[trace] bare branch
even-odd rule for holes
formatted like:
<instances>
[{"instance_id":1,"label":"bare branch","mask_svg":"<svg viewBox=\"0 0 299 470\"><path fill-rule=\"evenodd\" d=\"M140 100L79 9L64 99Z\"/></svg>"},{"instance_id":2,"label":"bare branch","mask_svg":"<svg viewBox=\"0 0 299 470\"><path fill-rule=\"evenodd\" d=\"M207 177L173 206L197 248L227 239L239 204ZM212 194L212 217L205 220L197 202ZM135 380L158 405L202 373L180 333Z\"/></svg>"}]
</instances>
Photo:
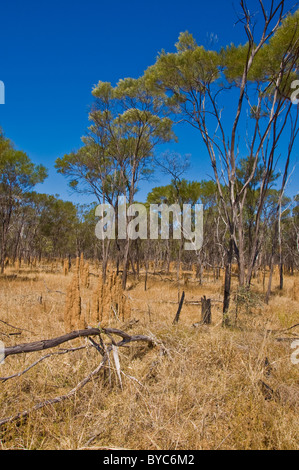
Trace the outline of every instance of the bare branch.
<instances>
[{"instance_id":1,"label":"bare branch","mask_svg":"<svg viewBox=\"0 0 299 470\"><path fill-rule=\"evenodd\" d=\"M61 351L50 353L40 358L24 370L20 372L7 377L0 377L0 381L2 382L6 382L8 380L19 377L23 375L30 370L35 366L46 359L50 357L52 357L56 355L63 355L72 352L78 351L86 348L86 346L81 346L81 347L63 350Z\"/></svg>"},{"instance_id":2,"label":"bare branch","mask_svg":"<svg viewBox=\"0 0 299 470\"><path fill-rule=\"evenodd\" d=\"M52 348L64 343L78 338L94 336L100 336L102 332L107 335L115 335L120 337L123 339L116 346L122 346L131 342L144 341L152 344L153 343L152 339L146 336L140 335L135 335L131 336L128 334L120 330L112 328L105 328L101 329L95 328L89 328L84 330L75 331L59 337L52 339L43 340L35 342L17 345L9 347L4 349L4 353L5 357L18 354L40 351Z\"/></svg>"}]
</instances>

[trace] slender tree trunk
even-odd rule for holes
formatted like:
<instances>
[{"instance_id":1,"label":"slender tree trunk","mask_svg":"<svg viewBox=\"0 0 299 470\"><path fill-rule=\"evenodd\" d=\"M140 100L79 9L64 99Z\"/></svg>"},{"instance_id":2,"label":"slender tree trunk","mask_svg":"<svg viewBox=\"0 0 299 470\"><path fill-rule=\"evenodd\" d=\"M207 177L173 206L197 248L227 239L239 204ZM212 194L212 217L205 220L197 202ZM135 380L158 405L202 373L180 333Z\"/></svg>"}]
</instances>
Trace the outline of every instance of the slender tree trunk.
<instances>
[{"instance_id":1,"label":"slender tree trunk","mask_svg":"<svg viewBox=\"0 0 299 470\"><path fill-rule=\"evenodd\" d=\"M107 241L105 240L102 241L102 275L103 283L105 283L106 282L107 270L109 258L109 254L110 250L111 240L108 239Z\"/></svg>"},{"instance_id":2,"label":"slender tree trunk","mask_svg":"<svg viewBox=\"0 0 299 470\"><path fill-rule=\"evenodd\" d=\"M126 288L128 272L129 251L130 247L130 240L129 237L126 241L125 249L124 254L123 267L122 286L125 291Z\"/></svg>"},{"instance_id":3,"label":"slender tree trunk","mask_svg":"<svg viewBox=\"0 0 299 470\"><path fill-rule=\"evenodd\" d=\"M239 271L238 275L239 279L239 284L240 286L244 286L245 282L245 274L246 276L245 269L245 263L244 244L243 232L242 227L240 231L239 229L239 244L238 249L239 247L238 266Z\"/></svg>"},{"instance_id":4,"label":"slender tree trunk","mask_svg":"<svg viewBox=\"0 0 299 470\"><path fill-rule=\"evenodd\" d=\"M239 271L238 275L239 279L239 284L240 286L244 286L246 273L245 272L245 261L244 240L243 219L243 204L239 204L239 216L236 214L235 216L237 220L238 240L238 267Z\"/></svg>"},{"instance_id":5,"label":"slender tree trunk","mask_svg":"<svg viewBox=\"0 0 299 470\"><path fill-rule=\"evenodd\" d=\"M126 288L128 272L129 252L130 248L130 239L127 232L127 235L125 246L123 265L123 267L122 286L125 291ZM132 169L132 174L130 187L129 194L129 205L130 207L133 203L135 190L135 176L136 166L135 162ZM127 227L126 230L127 231Z\"/></svg>"},{"instance_id":6,"label":"slender tree trunk","mask_svg":"<svg viewBox=\"0 0 299 470\"><path fill-rule=\"evenodd\" d=\"M7 230L4 224L3 224L2 228L1 247L0 264L1 274L3 274L5 269L6 247L7 249Z\"/></svg>"},{"instance_id":7,"label":"slender tree trunk","mask_svg":"<svg viewBox=\"0 0 299 470\"><path fill-rule=\"evenodd\" d=\"M166 273L169 274L170 270L170 260L171 256L170 249L170 239L167 239L166 242L166 251L167 249L166 256Z\"/></svg>"},{"instance_id":8,"label":"slender tree trunk","mask_svg":"<svg viewBox=\"0 0 299 470\"><path fill-rule=\"evenodd\" d=\"M135 280L137 275L137 274L134 263L134 260L130 252L129 251L129 255L128 255L130 263L131 264L134 277Z\"/></svg>"},{"instance_id":9,"label":"slender tree trunk","mask_svg":"<svg viewBox=\"0 0 299 470\"><path fill-rule=\"evenodd\" d=\"M231 288L232 263L233 255L233 242L232 238L231 238L226 260L225 271L224 291L223 312L224 316L228 313L230 304ZM225 325L225 320L224 323Z\"/></svg>"},{"instance_id":10,"label":"slender tree trunk","mask_svg":"<svg viewBox=\"0 0 299 470\"><path fill-rule=\"evenodd\" d=\"M19 248L21 236L22 226L21 227L18 231L17 236L17 237L14 248L13 263L18 258Z\"/></svg>"},{"instance_id":11,"label":"slender tree trunk","mask_svg":"<svg viewBox=\"0 0 299 470\"><path fill-rule=\"evenodd\" d=\"M146 243L145 263L145 276L144 289L146 292L147 288L147 282L148 274L149 262L150 244L150 240L148 239Z\"/></svg>"},{"instance_id":12,"label":"slender tree trunk","mask_svg":"<svg viewBox=\"0 0 299 470\"><path fill-rule=\"evenodd\" d=\"M271 256L270 267L270 271L268 283L268 286L265 300L266 304L268 304L270 299L271 294L272 282L273 277L274 261L274 254L273 252Z\"/></svg>"},{"instance_id":13,"label":"slender tree trunk","mask_svg":"<svg viewBox=\"0 0 299 470\"><path fill-rule=\"evenodd\" d=\"M277 248L278 234L278 224L280 223L276 219L275 224L274 233L272 245L272 249L270 261L270 271L268 285L265 301L267 305L268 304L270 299L271 293L272 282L273 276L274 265L276 246Z\"/></svg>"},{"instance_id":14,"label":"slender tree trunk","mask_svg":"<svg viewBox=\"0 0 299 470\"><path fill-rule=\"evenodd\" d=\"M278 229L278 233L279 253L279 259L280 279L280 287L279 285L280 290L283 290L284 283L283 270L283 261L282 244L281 225L281 200L280 202L279 207L279 212Z\"/></svg>"},{"instance_id":15,"label":"slender tree trunk","mask_svg":"<svg viewBox=\"0 0 299 470\"><path fill-rule=\"evenodd\" d=\"M281 260L280 265L280 290L283 290L284 284L284 274L283 263Z\"/></svg>"}]
</instances>

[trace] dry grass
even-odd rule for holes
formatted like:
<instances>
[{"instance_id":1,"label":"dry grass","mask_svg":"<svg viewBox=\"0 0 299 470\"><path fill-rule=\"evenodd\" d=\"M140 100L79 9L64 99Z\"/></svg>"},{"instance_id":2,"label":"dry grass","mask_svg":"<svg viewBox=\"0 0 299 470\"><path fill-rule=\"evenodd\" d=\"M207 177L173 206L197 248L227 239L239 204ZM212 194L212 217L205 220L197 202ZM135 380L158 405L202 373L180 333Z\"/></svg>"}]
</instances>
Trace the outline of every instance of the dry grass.
<instances>
[{"instance_id":1,"label":"dry grass","mask_svg":"<svg viewBox=\"0 0 299 470\"><path fill-rule=\"evenodd\" d=\"M291 363L291 341L277 341L277 337L292 337L298 329L269 334L268 330L281 330L289 328L299 321L299 301L294 298L294 278L286 278L285 290L281 293L277 291L268 306L257 301L251 310L240 309L237 324L225 329L221 327L221 303L212 302L212 326L192 327L200 318L200 305L184 305L178 326L171 325L177 309L178 294L185 290L187 301L198 300L204 295L215 300L221 300L221 280L216 282L206 276L203 286L193 282L179 288L165 276L150 276L146 293L143 284L130 279L131 287L126 294L130 299L133 317L140 321L130 331L155 336L163 344L168 353L163 355L159 349L141 345L133 345L120 351L123 387L121 392L116 374L101 376L90 383L73 398L60 404L36 411L23 421L10 423L0 429L0 444L2 449L72 449L105 447L109 446L130 449L189 449L298 449L299 366ZM62 264L30 268L8 268L6 274L0 278L0 320L26 330L20 336L6 336L18 331L0 322L0 339L8 346L57 336L65 333L64 316L67 289L73 273L66 274ZM84 339L71 342L67 347L87 345L86 349L63 355L49 357L20 377L2 383L0 391L1 419L32 407L45 399L65 394L94 369L100 362L99 353ZM4 377L22 371L46 353L33 353L28 355L10 356L0 368L0 375ZM91 275L88 283L81 287L82 310L87 312L98 278ZM123 324L112 315L105 325L122 328ZM257 300L263 293L259 282L254 287ZM231 316L234 321L235 310L233 305ZM90 270L94 275L98 271L91 266Z\"/></svg>"}]
</instances>

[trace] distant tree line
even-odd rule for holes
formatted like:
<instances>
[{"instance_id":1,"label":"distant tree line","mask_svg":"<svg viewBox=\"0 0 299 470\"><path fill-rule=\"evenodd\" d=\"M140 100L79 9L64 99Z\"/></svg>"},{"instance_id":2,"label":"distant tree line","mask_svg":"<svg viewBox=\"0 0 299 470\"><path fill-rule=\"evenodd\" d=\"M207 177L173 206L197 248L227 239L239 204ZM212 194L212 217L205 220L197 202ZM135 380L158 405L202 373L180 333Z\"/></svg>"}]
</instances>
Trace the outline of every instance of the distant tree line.
<instances>
[{"instance_id":1,"label":"distant tree line","mask_svg":"<svg viewBox=\"0 0 299 470\"><path fill-rule=\"evenodd\" d=\"M85 256L101 260L104 280L109 260L114 260L125 288L129 269L137 276L142 265L148 270L149 261L159 262L167 272L172 261L196 265L199 280L207 267L217 274L222 267L225 271L223 313L229 310L233 265L238 265L237 274L240 287L249 289L258 270L269 268L266 301L270 298L272 277L275 265L279 266L281 289L285 270L292 274L299 266L299 197L288 198L286 192L298 131L299 105L292 103L293 83L298 76L299 54L299 11L285 12L285 1L258 2L260 24L258 29L246 3L241 0L239 22L244 28L246 43L238 46L232 44L217 51L206 49L198 44L189 32L181 33L174 53L163 52L139 79L125 78L115 86L101 81L92 91L94 101L89 115L91 124L83 139L83 146L76 151L56 160L56 170L67 178L73 191L94 196L95 205L77 206L58 197L34 193L33 187L45 179L47 169L32 164L24 153L16 151L4 135L0 135L0 175L1 269L3 273L6 257L72 257L84 252ZM140 184L151 177L157 168L169 177L169 185L154 188L147 196L146 204L204 204L204 245L199 252L184 252L181 240L110 240L98 241L94 234L96 221L95 206L102 203L111 204L117 215L119 195L125 195L129 205L137 201ZM199 142L204 144L211 163L214 178L209 181L187 181L186 174L188 163L185 157L169 152L158 156L159 145L177 141L174 129L183 123L197 131Z\"/></svg>"},{"instance_id":2,"label":"distant tree line","mask_svg":"<svg viewBox=\"0 0 299 470\"><path fill-rule=\"evenodd\" d=\"M46 178L47 172L43 166L35 166L23 152L16 152L11 144L2 133L0 138L1 192L0 208L1 234L1 266L3 271L7 257L14 262L19 259L30 262L33 258L41 259L68 258L72 259L84 253L86 258L103 261L103 242L98 240L95 235L96 218L95 211L97 204L81 205L62 200L57 196L33 192L34 185L41 182ZM204 204L204 243L200 252L186 251L182 249L182 240L175 240L171 237L167 240L135 240L131 242L128 258L128 267L138 275L140 268L154 262L168 273L171 263L184 263L186 267L196 266L198 279L202 276L204 270L211 269L219 278L219 270L225 267L225 246L229 237L228 229L222 214L216 182L212 181L189 181L184 178L184 173L188 168L185 158L177 154L168 153L159 159L158 165L173 175L170 183L165 186L154 187L148 194L145 206L152 204L178 204L182 207L186 204ZM275 251L274 263L280 265L292 275L299 267L299 196L292 198L284 196L281 202L280 232L282 248ZM281 192L274 187L278 174L272 176L273 186L268 191L261 217L261 230L263 241L254 271L270 267L277 215L276 210ZM244 223L245 255L248 261L252 242L252 228L261 191L258 185L253 182L248 192L244 206ZM110 240L109 258L122 272L126 245L126 241ZM242 181L246 167L246 161L241 160L238 170L238 178ZM222 190L228 206L229 200L227 189L223 186ZM170 235L173 229L173 220L170 216Z\"/></svg>"}]
</instances>

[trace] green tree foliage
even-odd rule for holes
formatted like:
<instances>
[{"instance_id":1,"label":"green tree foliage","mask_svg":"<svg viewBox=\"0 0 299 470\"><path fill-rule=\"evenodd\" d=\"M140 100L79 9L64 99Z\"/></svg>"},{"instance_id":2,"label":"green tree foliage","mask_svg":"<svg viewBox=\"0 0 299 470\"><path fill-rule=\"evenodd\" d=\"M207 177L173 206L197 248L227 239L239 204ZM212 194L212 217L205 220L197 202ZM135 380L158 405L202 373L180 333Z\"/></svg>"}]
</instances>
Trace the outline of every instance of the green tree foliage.
<instances>
[{"instance_id":1,"label":"green tree foliage","mask_svg":"<svg viewBox=\"0 0 299 470\"><path fill-rule=\"evenodd\" d=\"M156 146L174 139L174 134L172 130L172 122L165 114L165 105L159 94L149 90L144 79L134 79L128 78L120 81L115 88L108 82L101 82L92 90L95 101L90 116L92 123L89 129L88 135L83 138L84 146L77 152L56 160L56 167L58 171L69 179L71 187L77 191L86 190L95 195L99 202L109 202L117 209L117 202L119 194L127 196L129 203L132 204L141 180L148 177L152 172L150 164ZM110 246L110 241L102 242L103 254L103 276L105 277L106 268ZM130 242L128 238L124 253L123 283L125 286Z\"/></svg>"},{"instance_id":2,"label":"green tree foliage","mask_svg":"<svg viewBox=\"0 0 299 470\"><path fill-rule=\"evenodd\" d=\"M143 79L126 79L120 81L115 88L109 83L101 82L92 90L95 101L90 116L92 124L87 135L83 139L84 145L78 152L74 152L56 161L56 167L58 171L69 179L71 187L77 191L83 190L94 194L100 202L107 199L111 204L118 193L128 195L128 199L132 202L140 179L148 176L151 170L150 165L154 148L159 144L167 142L175 138L172 129L172 121L164 115L165 107L159 95L153 93L148 90Z\"/></svg>"},{"instance_id":3,"label":"green tree foliage","mask_svg":"<svg viewBox=\"0 0 299 470\"><path fill-rule=\"evenodd\" d=\"M23 196L31 190L37 183L42 183L47 176L47 171L44 166L33 164L25 152L15 150L11 142L0 132L0 215L1 245L0 264L2 273L4 269L4 263L6 255L7 239L11 223L13 212L20 204Z\"/></svg>"},{"instance_id":4,"label":"green tree foliage","mask_svg":"<svg viewBox=\"0 0 299 470\"><path fill-rule=\"evenodd\" d=\"M224 310L228 310L232 261L235 256L239 265L239 285L250 285L261 242L262 213L272 182L274 169L282 152L284 156L284 173L282 181L281 197L285 188L291 156L298 132L298 109L291 102L291 84L298 70L299 22L299 11L284 17L285 2L272 2L269 10L259 1L259 16L262 20L258 33L246 2L241 2L242 14L238 22L244 27L247 41L239 46L232 44L217 51L209 50L197 44L193 36L187 32L181 34L174 53L161 52L155 64L145 71L146 84L162 96L175 119L187 123L199 131L211 161L223 216L229 231L227 242L226 280ZM258 198L254 210L254 232L252 236L251 251L248 258L249 266L246 274L246 220L246 205L254 193ZM244 165L244 151L248 154L248 164ZM259 193L252 191L257 182L260 188ZM288 142L280 149L283 141Z\"/></svg>"}]
</instances>

